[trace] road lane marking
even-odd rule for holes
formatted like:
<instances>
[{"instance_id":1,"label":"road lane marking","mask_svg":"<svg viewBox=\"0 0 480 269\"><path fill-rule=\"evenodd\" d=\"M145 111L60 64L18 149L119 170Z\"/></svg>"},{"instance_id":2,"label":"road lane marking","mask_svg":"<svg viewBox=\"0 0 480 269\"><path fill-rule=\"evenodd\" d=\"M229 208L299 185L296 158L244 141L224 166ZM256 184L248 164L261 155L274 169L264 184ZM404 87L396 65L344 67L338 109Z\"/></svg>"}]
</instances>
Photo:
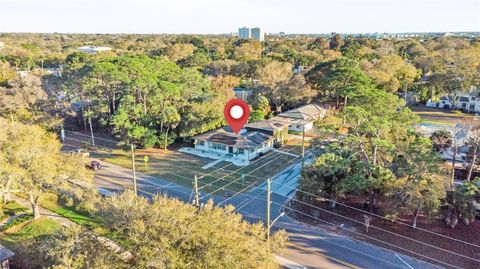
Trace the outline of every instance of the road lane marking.
<instances>
[{"instance_id":1,"label":"road lane marking","mask_svg":"<svg viewBox=\"0 0 480 269\"><path fill-rule=\"evenodd\" d=\"M395 256L399 259L406 265L411 269L415 269L411 266L398 255L396 253Z\"/></svg>"},{"instance_id":2,"label":"road lane marking","mask_svg":"<svg viewBox=\"0 0 480 269\"><path fill-rule=\"evenodd\" d=\"M115 184L120 186L124 188L122 189L132 189L132 187L128 185L125 185L122 181L122 183L116 180L110 179L110 178L97 175L99 179L103 180L107 182ZM140 192L148 194L152 196L155 196L156 194L146 191L142 190L139 190Z\"/></svg>"}]
</instances>

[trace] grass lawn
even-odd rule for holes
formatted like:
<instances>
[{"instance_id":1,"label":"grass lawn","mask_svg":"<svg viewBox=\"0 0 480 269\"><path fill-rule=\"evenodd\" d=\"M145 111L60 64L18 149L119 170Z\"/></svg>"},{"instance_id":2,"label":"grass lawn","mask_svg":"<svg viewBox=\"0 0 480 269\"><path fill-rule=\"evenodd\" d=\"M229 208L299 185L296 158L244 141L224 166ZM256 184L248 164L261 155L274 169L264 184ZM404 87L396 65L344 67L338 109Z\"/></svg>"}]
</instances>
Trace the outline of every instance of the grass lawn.
<instances>
[{"instance_id":1,"label":"grass lawn","mask_svg":"<svg viewBox=\"0 0 480 269\"><path fill-rule=\"evenodd\" d=\"M266 180L268 178L278 173L298 159L290 155L272 151L253 161L247 167L239 167L227 162L221 162L210 168L206 169L202 169L203 166L213 161L212 159L198 157L176 151L169 151L153 149L136 150L136 165L137 171L170 181L190 188L193 187L193 182L195 174L199 177L199 188L204 192L215 194L223 194L226 189L236 192L247 190ZM130 153L120 150L113 150L109 152L102 152L92 153L93 156L114 164L128 168L131 168L131 160ZM283 146L280 150L298 155L301 154L301 147L297 144ZM145 166L144 159L145 154L149 157L148 167Z\"/></svg>"},{"instance_id":2,"label":"grass lawn","mask_svg":"<svg viewBox=\"0 0 480 269\"><path fill-rule=\"evenodd\" d=\"M46 217L43 217L35 221L32 221L23 226L19 227L18 226L4 232L5 236L1 238L2 243L8 246L11 246L18 242L31 239L39 236L48 234L52 234L60 228L60 224Z\"/></svg>"},{"instance_id":3,"label":"grass lawn","mask_svg":"<svg viewBox=\"0 0 480 269\"><path fill-rule=\"evenodd\" d=\"M460 111L451 111L446 109L430 108L422 107L412 107L411 110L421 118L421 123L443 126L453 126L456 124L466 120L472 120L475 116L471 114L463 113Z\"/></svg>"},{"instance_id":4,"label":"grass lawn","mask_svg":"<svg viewBox=\"0 0 480 269\"><path fill-rule=\"evenodd\" d=\"M45 208L62 216L69 219L74 222L83 225L92 227L97 225L102 220L98 217L91 216L91 214L86 211L80 210L73 206L68 205L54 193L44 193L40 198L40 206Z\"/></svg>"},{"instance_id":5,"label":"grass lawn","mask_svg":"<svg viewBox=\"0 0 480 269\"><path fill-rule=\"evenodd\" d=\"M2 209L3 215L1 219L2 220L11 216L24 212L28 211L28 208L26 208L21 205L15 201L10 201L2 206Z\"/></svg>"},{"instance_id":6,"label":"grass lawn","mask_svg":"<svg viewBox=\"0 0 480 269\"><path fill-rule=\"evenodd\" d=\"M437 120L431 120L421 118L421 123L426 124L436 125L441 126L453 126L456 125L452 122L449 122Z\"/></svg>"}]
</instances>

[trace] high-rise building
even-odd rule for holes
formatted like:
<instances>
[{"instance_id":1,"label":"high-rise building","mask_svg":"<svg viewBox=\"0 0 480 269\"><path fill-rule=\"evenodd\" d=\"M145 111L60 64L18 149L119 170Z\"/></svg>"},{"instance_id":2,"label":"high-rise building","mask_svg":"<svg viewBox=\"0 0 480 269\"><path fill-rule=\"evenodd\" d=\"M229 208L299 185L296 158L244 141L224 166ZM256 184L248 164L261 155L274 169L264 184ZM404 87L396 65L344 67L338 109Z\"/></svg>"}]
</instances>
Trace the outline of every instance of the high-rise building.
<instances>
[{"instance_id":1,"label":"high-rise building","mask_svg":"<svg viewBox=\"0 0 480 269\"><path fill-rule=\"evenodd\" d=\"M244 39L250 39L251 37L251 35L250 28L246 27L241 27L243 28L239 28L238 33L239 38Z\"/></svg>"},{"instance_id":2,"label":"high-rise building","mask_svg":"<svg viewBox=\"0 0 480 269\"><path fill-rule=\"evenodd\" d=\"M258 41L264 41L264 33L262 29L258 27L256 27L251 29L251 38Z\"/></svg>"}]
</instances>

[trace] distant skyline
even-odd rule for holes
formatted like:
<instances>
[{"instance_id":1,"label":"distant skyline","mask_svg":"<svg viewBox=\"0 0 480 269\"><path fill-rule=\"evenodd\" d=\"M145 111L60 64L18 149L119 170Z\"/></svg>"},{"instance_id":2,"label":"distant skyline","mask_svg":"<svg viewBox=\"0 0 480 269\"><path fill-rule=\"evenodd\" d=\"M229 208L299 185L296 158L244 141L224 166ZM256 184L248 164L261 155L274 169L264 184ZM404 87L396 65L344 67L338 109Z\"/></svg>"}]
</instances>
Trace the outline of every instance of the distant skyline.
<instances>
[{"instance_id":1,"label":"distant skyline","mask_svg":"<svg viewBox=\"0 0 480 269\"><path fill-rule=\"evenodd\" d=\"M480 31L480 0L312 0L177 0L64 0L0 0L0 32L122 33L185 34L219 34L237 32L239 27L261 27L267 33L283 32L288 33L324 33L337 32L341 33L406 32L447 32Z\"/></svg>"}]
</instances>

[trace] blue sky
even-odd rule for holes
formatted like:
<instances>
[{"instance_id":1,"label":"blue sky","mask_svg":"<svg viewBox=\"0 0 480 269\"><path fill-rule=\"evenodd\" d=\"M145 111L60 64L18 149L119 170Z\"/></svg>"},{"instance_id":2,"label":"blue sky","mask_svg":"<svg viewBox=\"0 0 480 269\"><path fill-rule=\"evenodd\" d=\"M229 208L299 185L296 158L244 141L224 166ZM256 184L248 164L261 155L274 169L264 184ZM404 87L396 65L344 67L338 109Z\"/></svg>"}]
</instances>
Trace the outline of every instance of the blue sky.
<instances>
[{"instance_id":1,"label":"blue sky","mask_svg":"<svg viewBox=\"0 0 480 269\"><path fill-rule=\"evenodd\" d=\"M0 32L65 32L88 33L220 33L235 32L241 26L258 26L264 28L266 32L309 33L324 33L335 32L348 33L379 32L480 31L480 0L305 0L171 0L167 1L161 0L0 0Z\"/></svg>"}]
</instances>

